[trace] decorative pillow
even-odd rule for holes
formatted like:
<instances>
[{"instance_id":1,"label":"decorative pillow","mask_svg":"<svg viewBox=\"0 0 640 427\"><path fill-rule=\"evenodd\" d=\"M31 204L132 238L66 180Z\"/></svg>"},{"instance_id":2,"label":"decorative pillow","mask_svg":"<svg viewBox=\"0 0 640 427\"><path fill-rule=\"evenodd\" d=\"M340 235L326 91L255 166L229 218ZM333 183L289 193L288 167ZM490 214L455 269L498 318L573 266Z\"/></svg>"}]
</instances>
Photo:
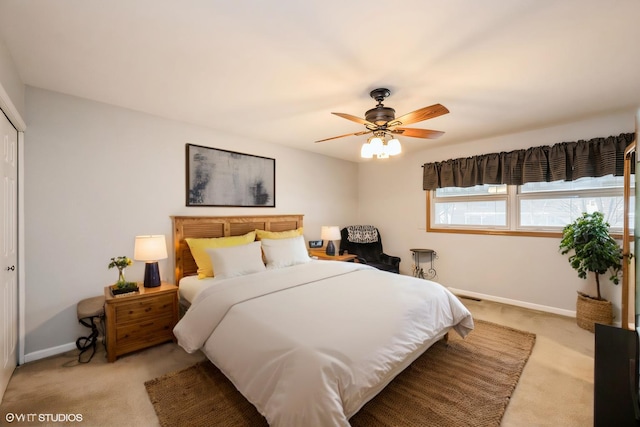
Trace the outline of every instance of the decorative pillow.
<instances>
[{"instance_id":1,"label":"decorative pillow","mask_svg":"<svg viewBox=\"0 0 640 427\"><path fill-rule=\"evenodd\" d=\"M236 246L246 244L255 241L255 232L253 231L244 235L236 236L213 238L187 238L185 239L190 249L192 255L197 265L198 278L212 277L214 276L214 272L209 255L206 251L207 248L214 248Z\"/></svg>"},{"instance_id":2,"label":"decorative pillow","mask_svg":"<svg viewBox=\"0 0 640 427\"><path fill-rule=\"evenodd\" d=\"M311 260L308 254L304 238L302 235L296 237L280 239L262 239L261 242L263 251L267 264L267 269L280 268L308 262Z\"/></svg>"},{"instance_id":3,"label":"decorative pillow","mask_svg":"<svg viewBox=\"0 0 640 427\"><path fill-rule=\"evenodd\" d=\"M303 227L297 228L299 229L278 232L274 232L270 231L256 229L256 240L269 239L283 239L290 238L303 235Z\"/></svg>"},{"instance_id":4,"label":"decorative pillow","mask_svg":"<svg viewBox=\"0 0 640 427\"><path fill-rule=\"evenodd\" d=\"M262 259L261 243L256 241L251 243L236 246L215 248L207 248L206 251L209 255L215 272L215 280L223 279L264 271L266 268Z\"/></svg>"}]
</instances>

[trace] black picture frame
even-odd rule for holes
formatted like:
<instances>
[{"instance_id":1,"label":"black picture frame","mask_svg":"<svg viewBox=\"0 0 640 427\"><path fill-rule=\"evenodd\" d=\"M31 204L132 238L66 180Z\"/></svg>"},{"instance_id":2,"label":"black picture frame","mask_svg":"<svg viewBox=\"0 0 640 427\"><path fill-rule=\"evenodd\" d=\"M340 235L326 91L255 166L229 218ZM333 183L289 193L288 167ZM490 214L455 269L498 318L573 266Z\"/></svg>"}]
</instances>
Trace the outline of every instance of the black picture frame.
<instances>
[{"instance_id":1,"label":"black picture frame","mask_svg":"<svg viewBox=\"0 0 640 427\"><path fill-rule=\"evenodd\" d=\"M186 144L186 206L223 207L275 207L275 159L209 147L191 144Z\"/></svg>"}]
</instances>

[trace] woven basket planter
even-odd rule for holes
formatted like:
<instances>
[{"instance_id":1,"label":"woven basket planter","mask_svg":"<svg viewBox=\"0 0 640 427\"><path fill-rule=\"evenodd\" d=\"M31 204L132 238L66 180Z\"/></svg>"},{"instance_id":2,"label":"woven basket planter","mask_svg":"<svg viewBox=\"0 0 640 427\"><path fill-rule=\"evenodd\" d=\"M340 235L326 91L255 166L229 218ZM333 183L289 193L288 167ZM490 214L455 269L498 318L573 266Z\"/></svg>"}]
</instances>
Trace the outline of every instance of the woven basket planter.
<instances>
[{"instance_id":1,"label":"woven basket planter","mask_svg":"<svg viewBox=\"0 0 640 427\"><path fill-rule=\"evenodd\" d=\"M576 317L578 326L591 332L594 332L596 323L611 325L613 321L612 306L611 302L604 300L598 300L581 293L578 293L576 312Z\"/></svg>"}]
</instances>

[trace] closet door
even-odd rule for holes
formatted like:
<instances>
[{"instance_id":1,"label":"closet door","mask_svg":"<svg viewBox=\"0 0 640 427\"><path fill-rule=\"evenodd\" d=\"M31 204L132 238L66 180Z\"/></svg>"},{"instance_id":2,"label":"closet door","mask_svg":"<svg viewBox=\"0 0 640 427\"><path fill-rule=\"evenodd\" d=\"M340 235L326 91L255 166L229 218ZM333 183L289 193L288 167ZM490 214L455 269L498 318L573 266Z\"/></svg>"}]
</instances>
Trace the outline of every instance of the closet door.
<instances>
[{"instance_id":1,"label":"closet door","mask_svg":"<svg viewBox=\"0 0 640 427\"><path fill-rule=\"evenodd\" d=\"M3 395L17 362L17 333L18 311L17 276L17 151L17 132L0 109L0 141L1 145L0 174L2 181L2 204L0 208L0 225L2 229L0 233L0 400Z\"/></svg>"}]
</instances>

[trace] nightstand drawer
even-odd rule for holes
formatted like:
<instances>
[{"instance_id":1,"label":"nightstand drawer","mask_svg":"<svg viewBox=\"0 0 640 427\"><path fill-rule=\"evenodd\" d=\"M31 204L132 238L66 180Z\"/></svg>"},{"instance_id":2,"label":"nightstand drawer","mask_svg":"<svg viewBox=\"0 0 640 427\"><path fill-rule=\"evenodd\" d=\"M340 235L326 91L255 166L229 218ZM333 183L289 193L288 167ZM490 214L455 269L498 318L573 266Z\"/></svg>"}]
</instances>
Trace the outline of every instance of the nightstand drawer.
<instances>
[{"instance_id":1,"label":"nightstand drawer","mask_svg":"<svg viewBox=\"0 0 640 427\"><path fill-rule=\"evenodd\" d=\"M117 327L116 332L116 338L119 346L126 347L135 343L151 343L169 339L173 339L172 331L175 324L174 316L169 315L164 317L154 318Z\"/></svg>"},{"instance_id":2,"label":"nightstand drawer","mask_svg":"<svg viewBox=\"0 0 640 427\"><path fill-rule=\"evenodd\" d=\"M128 303L118 304L116 308L116 323L120 324L129 321L141 321L146 318L151 318L161 316L172 313L175 303L175 295L166 294L152 297L152 298L141 299Z\"/></svg>"}]
</instances>

